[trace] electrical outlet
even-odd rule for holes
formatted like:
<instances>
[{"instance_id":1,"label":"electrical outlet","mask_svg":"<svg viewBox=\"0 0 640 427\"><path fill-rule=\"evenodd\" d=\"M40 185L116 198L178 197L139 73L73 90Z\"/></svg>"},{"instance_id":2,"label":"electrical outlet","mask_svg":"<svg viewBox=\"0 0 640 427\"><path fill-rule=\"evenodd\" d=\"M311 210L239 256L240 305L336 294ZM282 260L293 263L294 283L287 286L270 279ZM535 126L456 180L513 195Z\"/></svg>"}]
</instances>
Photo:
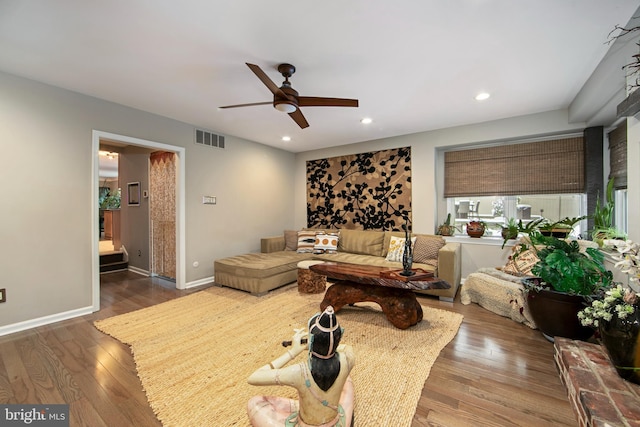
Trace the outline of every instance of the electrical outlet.
<instances>
[{"instance_id":1,"label":"electrical outlet","mask_svg":"<svg viewBox=\"0 0 640 427\"><path fill-rule=\"evenodd\" d=\"M2 288L1 290L0 288L0 303L6 302L6 288Z\"/></svg>"}]
</instances>

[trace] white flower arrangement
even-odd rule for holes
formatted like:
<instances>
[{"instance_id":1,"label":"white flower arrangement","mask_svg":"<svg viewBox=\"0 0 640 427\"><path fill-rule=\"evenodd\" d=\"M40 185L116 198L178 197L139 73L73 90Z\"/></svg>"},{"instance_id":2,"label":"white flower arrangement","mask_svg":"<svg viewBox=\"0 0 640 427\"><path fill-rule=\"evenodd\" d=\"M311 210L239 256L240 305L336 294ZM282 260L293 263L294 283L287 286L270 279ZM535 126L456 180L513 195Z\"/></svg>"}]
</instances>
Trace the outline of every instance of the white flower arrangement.
<instances>
[{"instance_id":1,"label":"white flower arrangement","mask_svg":"<svg viewBox=\"0 0 640 427\"><path fill-rule=\"evenodd\" d=\"M587 326L598 327L600 318L610 322L614 314L620 319L624 319L635 312L636 307L640 301L635 291L629 287L624 286L620 284L616 284L606 290L601 298L593 300L591 306L579 311L578 316L583 326ZM620 240L604 240L605 247L615 250L618 254L613 256L616 261L615 267L629 275L630 282L637 284L640 282L640 245L629 240L624 241Z\"/></svg>"},{"instance_id":2,"label":"white flower arrangement","mask_svg":"<svg viewBox=\"0 0 640 427\"><path fill-rule=\"evenodd\" d=\"M640 245L630 240L618 240L612 239L610 240L604 240L605 247L615 250L618 254L612 257L617 261L615 267L620 269L623 272L629 275L630 282L637 284L640 282Z\"/></svg>"},{"instance_id":3,"label":"white flower arrangement","mask_svg":"<svg viewBox=\"0 0 640 427\"><path fill-rule=\"evenodd\" d=\"M606 291L602 299L593 300L591 306L579 311L578 316L583 326L589 326L598 327L600 318L610 322L615 313L619 319L624 319L635 312L635 306L638 302L638 298L635 292L629 288L624 288L619 284L614 287Z\"/></svg>"}]
</instances>

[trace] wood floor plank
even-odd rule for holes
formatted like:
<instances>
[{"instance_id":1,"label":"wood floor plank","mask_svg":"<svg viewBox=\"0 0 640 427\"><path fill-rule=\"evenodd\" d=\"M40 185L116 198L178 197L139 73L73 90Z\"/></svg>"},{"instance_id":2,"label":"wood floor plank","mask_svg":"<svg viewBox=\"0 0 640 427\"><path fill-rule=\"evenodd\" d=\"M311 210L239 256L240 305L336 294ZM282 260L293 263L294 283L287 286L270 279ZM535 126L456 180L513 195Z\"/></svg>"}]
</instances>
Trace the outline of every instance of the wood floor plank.
<instances>
[{"instance_id":1,"label":"wood floor plank","mask_svg":"<svg viewBox=\"0 0 640 427\"><path fill-rule=\"evenodd\" d=\"M6 367L3 360L0 355L0 403L7 404L14 400L14 396L8 375Z\"/></svg>"},{"instance_id":2,"label":"wood floor plank","mask_svg":"<svg viewBox=\"0 0 640 427\"><path fill-rule=\"evenodd\" d=\"M104 421L91 402L86 398L82 398L69 407L70 422L70 426L86 426L99 427L122 426L130 425L126 419L121 420L124 424L114 424Z\"/></svg>"},{"instance_id":3,"label":"wood floor plank","mask_svg":"<svg viewBox=\"0 0 640 427\"><path fill-rule=\"evenodd\" d=\"M93 314L17 333L0 338L0 403L70 403L71 426L115 426L156 427L161 425L150 408L138 377L130 348L93 327L94 321L157 304L195 292L201 289L177 290L173 284L162 279L144 277L127 271L101 275L101 310ZM494 314L474 304L464 306L457 300L453 303L419 295L418 300L424 306L454 311L464 315L464 320L457 335L443 350L436 361L424 386L413 421L412 426L476 427L535 426L577 426L576 421L553 360L553 345L543 338L540 332Z\"/></svg>"},{"instance_id":4,"label":"wood floor plank","mask_svg":"<svg viewBox=\"0 0 640 427\"><path fill-rule=\"evenodd\" d=\"M16 347L16 342L9 341L0 345L0 356L2 357L6 371L5 374L9 380L11 388L11 393L13 397L8 403L40 403L35 391L35 387L23 362Z\"/></svg>"}]
</instances>

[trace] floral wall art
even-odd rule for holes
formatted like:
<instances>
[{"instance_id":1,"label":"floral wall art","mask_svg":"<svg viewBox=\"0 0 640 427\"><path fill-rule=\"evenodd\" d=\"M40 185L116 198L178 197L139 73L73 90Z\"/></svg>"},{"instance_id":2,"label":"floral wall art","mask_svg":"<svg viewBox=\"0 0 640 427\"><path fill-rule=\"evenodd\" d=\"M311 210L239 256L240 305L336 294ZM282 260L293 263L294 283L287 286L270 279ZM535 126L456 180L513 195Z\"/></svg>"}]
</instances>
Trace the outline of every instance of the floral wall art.
<instances>
[{"instance_id":1,"label":"floral wall art","mask_svg":"<svg viewBox=\"0 0 640 427\"><path fill-rule=\"evenodd\" d=\"M307 225L311 228L334 228L403 231L406 220L411 231L411 147L400 148L308 161L306 165L307 171Z\"/></svg>"}]
</instances>

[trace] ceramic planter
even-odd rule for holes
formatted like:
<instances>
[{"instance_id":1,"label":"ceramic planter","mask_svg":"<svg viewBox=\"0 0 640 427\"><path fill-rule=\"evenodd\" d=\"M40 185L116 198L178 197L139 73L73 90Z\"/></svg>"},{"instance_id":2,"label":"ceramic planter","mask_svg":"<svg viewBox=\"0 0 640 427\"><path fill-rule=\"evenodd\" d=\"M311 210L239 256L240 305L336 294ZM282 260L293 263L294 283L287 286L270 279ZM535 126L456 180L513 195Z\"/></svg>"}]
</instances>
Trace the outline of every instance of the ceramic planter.
<instances>
[{"instance_id":1,"label":"ceramic planter","mask_svg":"<svg viewBox=\"0 0 640 427\"><path fill-rule=\"evenodd\" d=\"M549 341L554 341L553 337L558 336L578 340L587 340L594 334L594 330L589 327L582 326L578 318L577 313L585 307L587 303L586 297L579 295L575 295L543 289L539 291L529 289L527 293L527 303L532 317L538 328Z\"/></svg>"},{"instance_id":2,"label":"ceramic planter","mask_svg":"<svg viewBox=\"0 0 640 427\"><path fill-rule=\"evenodd\" d=\"M471 237L477 238L481 237L484 234L485 230L485 224L479 221L470 221L467 225L466 230L467 234Z\"/></svg>"},{"instance_id":3,"label":"ceramic planter","mask_svg":"<svg viewBox=\"0 0 640 427\"><path fill-rule=\"evenodd\" d=\"M640 322L640 312L637 308L635 312L624 319L619 319L615 313L610 322L603 319L599 320L599 332L603 346L606 348L613 366L621 377L636 384L640 384L640 344L639 340Z\"/></svg>"}]
</instances>

